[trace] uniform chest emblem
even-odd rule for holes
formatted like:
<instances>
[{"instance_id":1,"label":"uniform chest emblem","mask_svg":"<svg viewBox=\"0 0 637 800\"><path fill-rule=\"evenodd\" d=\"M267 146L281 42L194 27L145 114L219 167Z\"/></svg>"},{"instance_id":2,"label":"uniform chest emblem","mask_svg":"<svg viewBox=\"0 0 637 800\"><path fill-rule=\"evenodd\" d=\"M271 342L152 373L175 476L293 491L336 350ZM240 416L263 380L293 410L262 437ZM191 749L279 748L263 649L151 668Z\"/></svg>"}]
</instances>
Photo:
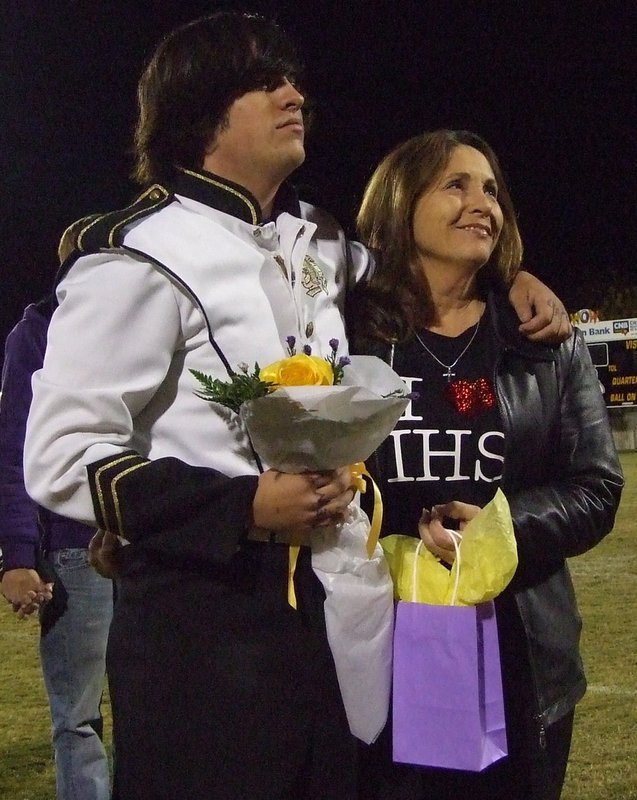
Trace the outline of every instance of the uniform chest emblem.
<instances>
[{"instance_id":1,"label":"uniform chest emblem","mask_svg":"<svg viewBox=\"0 0 637 800\"><path fill-rule=\"evenodd\" d=\"M317 262L310 256L306 255L303 262L302 273L302 285L307 295L313 298L322 291L328 294L327 281L321 268Z\"/></svg>"}]
</instances>

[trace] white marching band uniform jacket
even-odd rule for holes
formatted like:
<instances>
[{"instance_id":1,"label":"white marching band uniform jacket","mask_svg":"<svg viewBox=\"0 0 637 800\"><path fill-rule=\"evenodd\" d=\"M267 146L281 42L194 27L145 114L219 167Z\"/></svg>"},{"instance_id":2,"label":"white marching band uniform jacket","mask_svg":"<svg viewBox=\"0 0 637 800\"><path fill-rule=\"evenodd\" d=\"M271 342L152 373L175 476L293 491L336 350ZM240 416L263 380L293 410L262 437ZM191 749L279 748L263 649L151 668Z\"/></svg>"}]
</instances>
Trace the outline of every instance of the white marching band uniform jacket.
<instances>
[{"instance_id":1,"label":"white marching band uniform jacket","mask_svg":"<svg viewBox=\"0 0 637 800\"><path fill-rule=\"evenodd\" d=\"M342 230L328 214L298 201L263 224L257 203L246 190L210 174L183 172L173 194L160 186L151 187L128 209L78 222L74 252L63 265L43 368L33 376L33 401L27 427L24 463L27 490L38 503L63 515L106 529L137 546L124 548L132 558L144 552L164 564L228 564L247 534L260 469L239 416L194 394L199 387L191 369L222 379L242 364L263 366L287 356L287 337L295 336L297 352L307 343L315 355L328 355L330 340L339 339L339 355L347 355L343 311L347 288L365 273L370 260L366 249L347 243ZM364 550L370 523L357 505L347 521L333 527L334 544L313 543L312 567L326 589L325 614L326 629L351 730L365 742L373 741L385 724L389 702L394 592L380 546L370 560Z\"/></svg>"},{"instance_id":2,"label":"white marching band uniform jacket","mask_svg":"<svg viewBox=\"0 0 637 800\"><path fill-rule=\"evenodd\" d=\"M34 402L29 420L25 454L27 487L36 501L63 514L95 525L86 465L133 450L149 460L172 456L192 466L211 467L228 476L257 475L259 471L243 429L228 422L232 413L193 394L198 387L190 368L227 380L227 369L211 341L212 337L232 370L242 363L265 365L286 356L286 336L296 336L298 352L307 343L316 355L329 353L328 340L335 338L341 343L340 355L348 354L342 314L348 273L344 233L330 216L312 206L300 204L302 219L285 211L266 224L257 224L257 214L248 222L248 192L244 219L180 194L158 209L125 227L120 246L85 255L76 260L57 287L59 306L53 316L44 366L33 378ZM354 250L353 278L366 270L366 251ZM229 190L219 181L211 198Z\"/></svg>"}]
</instances>

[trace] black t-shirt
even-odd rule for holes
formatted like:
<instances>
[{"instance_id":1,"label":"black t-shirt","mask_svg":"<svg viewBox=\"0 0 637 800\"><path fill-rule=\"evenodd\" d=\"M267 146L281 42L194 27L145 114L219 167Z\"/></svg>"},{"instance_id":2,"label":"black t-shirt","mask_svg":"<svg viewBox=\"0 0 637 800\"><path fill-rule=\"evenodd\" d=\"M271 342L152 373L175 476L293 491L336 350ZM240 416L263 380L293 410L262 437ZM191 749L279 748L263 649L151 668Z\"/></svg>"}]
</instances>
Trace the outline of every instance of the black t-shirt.
<instances>
[{"instance_id":1,"label":"black t-shirt","mask_svg":"<svg viewBox=\"0 0 637 800\"><path fill-rule=\"evenodd\" d=\"M395 429L382 446L379 455L382 472L381 488L385 507L383 535L398 533L418 536L417 525L422 509L453 500L484 506L494 495L502 475L504 437L493 384L496 356L495 339L486 310L477 327L473 326L457 337L447 337L424 330L417 331L418 336L395 348L393 368L406 381L409 391L419 393L419 398L411 401ZM423 344L445 365L451 365L466 348L447 378L447 368L436 361Z\"/></svg>"}]
</instances>

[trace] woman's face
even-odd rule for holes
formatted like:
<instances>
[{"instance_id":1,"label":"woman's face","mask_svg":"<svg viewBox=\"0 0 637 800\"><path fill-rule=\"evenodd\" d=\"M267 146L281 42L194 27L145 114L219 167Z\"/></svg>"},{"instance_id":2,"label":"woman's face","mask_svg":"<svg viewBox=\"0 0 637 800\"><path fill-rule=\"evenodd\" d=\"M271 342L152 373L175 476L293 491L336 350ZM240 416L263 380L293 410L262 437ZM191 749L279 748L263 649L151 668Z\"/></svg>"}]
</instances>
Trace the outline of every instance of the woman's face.
<instances>
[{"instance_id":1,"label":"woman's face","mask_svg":"<svg viewBox=\"0 0 637 800\"><path fill-rule=\"evenodd\" d=\"M452 151L448 164L417 201L413 217L413 234L419 261L424 268L435 264L464 266L468 269L476 271L488 261L495 247L503 225L503 214L497 199L498 187L491 167L485 156L475 148L465 145L459 145Z\"/></svg>"}]
</instances>

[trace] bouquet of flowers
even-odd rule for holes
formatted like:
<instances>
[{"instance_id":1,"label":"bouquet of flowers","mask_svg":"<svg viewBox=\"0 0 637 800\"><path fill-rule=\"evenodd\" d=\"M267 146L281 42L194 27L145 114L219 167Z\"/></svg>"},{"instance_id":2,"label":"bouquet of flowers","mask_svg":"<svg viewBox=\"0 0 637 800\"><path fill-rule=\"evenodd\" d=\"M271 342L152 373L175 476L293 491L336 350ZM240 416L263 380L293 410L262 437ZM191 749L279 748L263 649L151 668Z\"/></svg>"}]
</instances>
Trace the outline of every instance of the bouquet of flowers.
<instances>
[{"instance_id":1,"label":"bouquet of flowers","mask_svg":"<svg viewBox=\"0 0 637 800\"><path fill-rule=\"evenodd\" d=\"M395 426L409 400L403 381L384 361L372 356L337 357L339 340L330 340L331 353L325 358L313 355L307 345L301 353L296 353L294 336L287 339L288 356L261 369L257 363L251 371L245 363L227 381L215 380L199 372L193 371L201 386L198 393L203 399L221 404L237 412L245 424L257 453L270 467L287 472L328 470L363 461L370 456Z\"/></svg>"},{"instance_id":2,"label":"bouquet of flowers","mask_svg":"<svg viewBox=\"0 0 637 800\"><path fill-rule=\"evenodd\" d=\"M324 358L313 355L308 345L298 354L294 337L287 337L287 357L263 368L241 364L226 382L192 371L199 383L199 397L229 407L239 415L264 466L287 472L332 470L346 465L361 465L390 433L410 400L401 378L382 360L369 356L338 357L339 340L330 340L330 354ZM379 518L373 530L360 506L351 504L348 520L312 535L312 565L326 592L325 615L328 638L350 727L354 735L368 743L375 740L385 724L389 705L393 624L393 589L388 567L378 540ZM290 547L290 571L292 575L298 548ZM288 594L292 606L296 603L291 579ZM383 514L378 493L376 505Z\"/></svg>"}]
</instances>

